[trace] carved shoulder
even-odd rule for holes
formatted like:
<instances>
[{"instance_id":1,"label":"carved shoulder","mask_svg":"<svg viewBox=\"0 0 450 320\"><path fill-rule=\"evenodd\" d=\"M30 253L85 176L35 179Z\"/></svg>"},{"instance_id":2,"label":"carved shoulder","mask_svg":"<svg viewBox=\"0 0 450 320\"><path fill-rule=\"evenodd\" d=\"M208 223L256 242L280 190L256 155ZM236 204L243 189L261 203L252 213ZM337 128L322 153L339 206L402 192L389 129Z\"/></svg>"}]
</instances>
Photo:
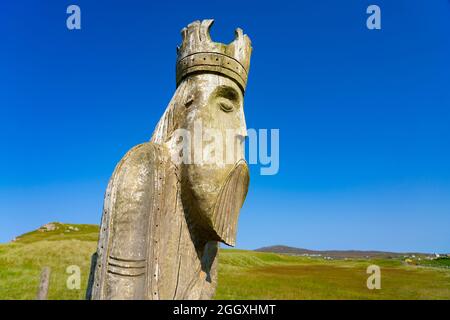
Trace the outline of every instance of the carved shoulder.
<instances>
[{"instance_id":1,"label":"carved shoulder","mask_svg":"<svg viewBox=\"0 0 450 320\"><path fill-rule=\"evenodd\" d=\"M92 290L92 299L141 299L145 298L145 272L148 254L148 235L150 220L157 208L164 178L164 169L167 164L165 151L162 146L148 142L134 147L123 157L116 167L108 185L104 201L104 208L99 243L97 251L97 263Z\"/></svg>"}]
</instances>

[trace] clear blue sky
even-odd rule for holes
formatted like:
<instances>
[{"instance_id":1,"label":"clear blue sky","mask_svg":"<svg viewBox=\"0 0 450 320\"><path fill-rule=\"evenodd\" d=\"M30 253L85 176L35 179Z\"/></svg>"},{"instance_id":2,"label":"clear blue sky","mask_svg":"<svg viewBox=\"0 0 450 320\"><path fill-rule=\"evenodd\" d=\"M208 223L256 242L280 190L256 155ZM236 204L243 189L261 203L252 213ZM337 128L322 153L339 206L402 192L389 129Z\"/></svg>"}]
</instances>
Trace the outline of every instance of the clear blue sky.
<instances>
[{"instance_id":1,"label":"clear blue sky","mask_svg":"<svg viewBox=\"0 0 450 320\"><path fill-rule=\"evenodd\" d=\"M280 173L274 176L260 176L258 166L252 166L251 187L240 218L237 247L250 249L266 245L281 244L316 249L370 249L404 251L450 252L450 2L446 0L422 1L273 1L269 2L213 1L103 1L95 0L25 1L1 0L0 5L0 132L1 139L0 176L0 241L5 241L50 221L99 224L105 187L115 165L129 148L150 138L153 129L175 89L175 47L180 41L180 29L193 20L211 18L217 20L212 31L213 40L224 42L232 41L234 28L240 26L252 38L254 50L245 105L248 128L280 128ZM82 31L70 31L65 27L66 9L69 4L78 4L82 11ZM366 7L377 3L382 9L382 31L371 31L366 28Z\"/></svg>"}]
</instances>

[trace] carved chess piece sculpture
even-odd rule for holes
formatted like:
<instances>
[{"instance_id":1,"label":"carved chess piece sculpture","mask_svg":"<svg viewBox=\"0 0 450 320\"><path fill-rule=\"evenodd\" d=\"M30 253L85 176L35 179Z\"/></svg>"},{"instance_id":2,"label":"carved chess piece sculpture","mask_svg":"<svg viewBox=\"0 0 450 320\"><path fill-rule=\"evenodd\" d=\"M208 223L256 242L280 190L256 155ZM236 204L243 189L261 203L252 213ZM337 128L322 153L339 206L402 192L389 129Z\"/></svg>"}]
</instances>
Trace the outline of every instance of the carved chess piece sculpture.
<instances>
[{"instance_id":1,"label":"carved chess piece sculpture","mask_svg":"<svg viewBox=\"0 0 450 320\"><path fill-rule=\"evenodd\" d=\"M240 29L236 29L235 40L228 45L212 42L209 33L213 20L194 21L182 30L182 44L177 49L176 78L177 89L155 130L150 141L132 148L117 165L106 190L100 236L96 257L93 264L87 297L93 299L210 299L214 296L217 280L217 258L219 241L234 246L238 216L247 193L249 181L249 171L244 159L243 138L247 134L243 108L243 100L252 49L250 40ZM214 141L215 149L211 151L210 142ZM209 140L205 139L204 132L209 132Z\"/></svg>"}]
</instances>

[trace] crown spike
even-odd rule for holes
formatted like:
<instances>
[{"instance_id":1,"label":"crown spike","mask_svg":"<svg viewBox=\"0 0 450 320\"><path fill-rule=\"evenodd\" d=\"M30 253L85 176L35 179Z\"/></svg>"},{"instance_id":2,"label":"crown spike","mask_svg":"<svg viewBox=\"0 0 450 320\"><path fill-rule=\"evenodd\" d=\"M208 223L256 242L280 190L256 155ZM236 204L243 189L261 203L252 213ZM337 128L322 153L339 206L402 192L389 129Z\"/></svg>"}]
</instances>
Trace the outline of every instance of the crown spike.
<instances>
[{"instance_id":1,"label":"crown spike","mask_svg":"<svg viewBox=\"0 0 450 320\"><path fill-rule=\"evenodd\" d=\"M181 32L182 40L182 44L185 42L187 34L187 28L185 27L181 30L180 34ZM182 46L177 46L180 47Z\"/></svg>"},{"instance_id":2,"label":"crown spike","mask_svg":"<svg viewBox=\"0 0 450 320\"><path fill-rule=\"evenodd\" d=\"M199 32L201 41L211 41L210 32L210 30L214 22L214 20L212 19L206 19L201 22L200 32L199 30Z\"/></svg>"},{"instance_id":3,"label":"crown spike","mask_svg":"<svg viewBox=\"0 0 450 320\"><path fill-rule=\"evenodd\" d=\"M185 42L185 45L196 46L199 42L200 44L200 37L199 32L200 24L201 24L199 20L196 20L188 25L187 28L187 37L184 42Z\"/></svg>"},{"instance_id":4,"label":"crown spike","mask_svg":"<svg viewBox=\"0 0 450 320\"><path fill-rule=\"evenodd\" d=\"M243 30L240 28L236 28L235 31L235 40L239 40L243 38Z\"/></svg>"},{"instance_id":5,"label":"crown spike","mask_svg":"<svg viewBox=\"0 0 450 320\"><path fill-rule=\"evenodd\" d=\"M189 28L198 27L200 24L201 23L200 20L196 20L188 24L187 28L188 26L188 30Z\"/></svg>"}]
</instances>

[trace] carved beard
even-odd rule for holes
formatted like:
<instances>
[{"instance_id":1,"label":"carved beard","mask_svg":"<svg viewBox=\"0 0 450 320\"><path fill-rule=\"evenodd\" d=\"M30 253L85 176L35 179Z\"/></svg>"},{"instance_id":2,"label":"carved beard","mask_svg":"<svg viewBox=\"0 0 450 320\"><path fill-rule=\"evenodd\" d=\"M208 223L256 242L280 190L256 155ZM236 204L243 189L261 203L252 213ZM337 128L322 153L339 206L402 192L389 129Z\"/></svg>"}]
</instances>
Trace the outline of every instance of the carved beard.
<instances>
[{"instance_id":1,"label":"carved beard","mask_svg":"<svg viewBox=\"0 0 450 320\"><path fill-rule=\"evenodd\" d=\"M243 159L238 161L226 175L224 175L224 168L215 168L212 173L209 169L208 173L214 175L211 177L225 176L225 179L216 179L208 177L200 178L205 176L197 172L203 168L193 165L184 165L182 169L182 177L196 177L196 179L186 179L184 184L182 181L182 198L183 204L187 210L188 217L194 224L197 233L203 241L219 241L231 246L235 245L239 213L247 194L249 183L249 172L247 163ZM205 186L211 192L205 192Z\"/></svg>"},{"instance_id":2,"label":"carved beard","mask_svg":"<svg viewBox=\"0 0 450 320\"><path fill-rule=\"evenodd\" d=\"M237 229L237 224L239 213L247 194L249 183L249 173L248 166L245 160L240 160L231 171L228 176L218 195L212 214L212 228L223 243L232 246L236 245L235 244Z\"/></svg>"}]
</instances>

